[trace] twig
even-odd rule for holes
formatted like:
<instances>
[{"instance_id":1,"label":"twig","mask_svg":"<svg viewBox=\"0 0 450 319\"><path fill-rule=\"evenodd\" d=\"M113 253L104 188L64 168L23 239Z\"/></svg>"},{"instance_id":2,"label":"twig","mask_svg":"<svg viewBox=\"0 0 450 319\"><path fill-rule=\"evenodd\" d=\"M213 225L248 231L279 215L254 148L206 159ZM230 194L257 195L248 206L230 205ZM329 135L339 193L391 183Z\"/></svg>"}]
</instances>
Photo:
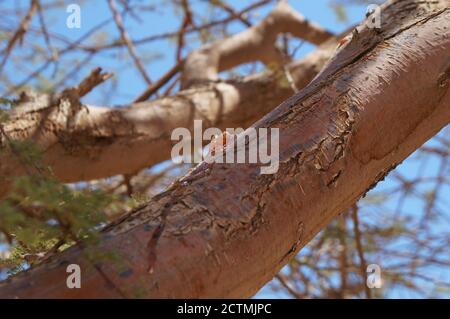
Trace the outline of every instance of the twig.
<instances>
[{"instance_id":1,"label":"twig","mask_svg":"<svg viewBox=\"0 0 450 319\"><path fill-rule=\"evenodd\" d=\"M51 43L50 37L46 26L41 4L37 0L38 6L38 13L39 21L41 26L42 34L43 32L45 42L49 51L51 55L51 59L54 60L58 59L57 58L57 56L56 52L52 46Z\"/></svg>"},{"instance_id":2,"label":"twig","mask_svg":"<svg viewBox=\"0 0 450 319\"><path fill-rule=\"evenodd\" d=\"M360 232L359 227L358 212L358 208L356 204L351 207L352 218L354 226L354 230L355 240L356 246L360 261L360 270L361 276L363 279L363 285L365 290L366 298L371 300L372 296L371 290L367 285L367 273L366 271L367 267L365 259L362 245Z\"/></svg>"},{"instance_id":3,"label":"twig","mask_svg":"<svg viewBox=\"0 0 450 319\"><path fill-rule=\"evenodd\" d=\"M219 72L228 70L238 65L249 62L260 61L270 67L276 66L281 67L289 61L289 57L283 54L276 46L277 38L279 34L290 33L294 36L308 41L315 44L320 44L332 37L332 34L316 24L308 22L302 15L297 12L284 1L280 1L268 15L258 23L243 31L227 38L205 45L187 56L183 71L181 83L181 88L186 88L196 83L204 83L219 80Z\"/></svg>"},{"instance_id":4,"label":"twig","mask_svg":"<svg viewBox=\"0 0 450 319\"><path fill-rule=\"evenodd\" d=\"M27 175L31 176L32 174L28 167L30 165L24 161L19 151L18 152L14 146L13 142L9 136L5 131L2 124L0 124L0 134L4 136L12 153L22 165ZM40 172L40 170L36 167L35 167L38 172Z\"/></svg>"},{"instance_id":5,"label":"twig","mask_svg":"<svg viewBox=\"0 0 450 319\"><path fill-rule=\"evenodd\" d=\"M182 67L184 63L184 60L181 60L164 75L157 81L149 86L145 91L134 100L134 103L146 101L148 98L156 92L169 81L179 72L182 70Z\"/></svg>"},{"instance_id":6,"label":"twig","mask_svg":"<svg viewBox=\"0 0 450 319\"><path fill-rule=\"evenodd\" d=\"M230 6L224 2L222 1L218 1L216 2L212 2L213 5L218 7L229 13L231 17L232 16L235 17L245 25L248 27L252 27L252 23L247 19L245 17L243 13L237 12Z\"/></svg>"},{"instance_id":7,"label":"twig","mask_svg":"<svg viewBox=\"0 0 450 319\"><path fill-rule=\"evenodd\" d=\"M132 42L127 33L123 24L121 16L116 7L114 0L108 0L109 6L113 14L114 20L118 28L121 35L122 40L126 45L129 53L135 65L147 84L151 86L152 82L150 78L147 74L141 62L137 56L135 49Z\"/></svg>"},{"instance_id":8,"label":"twig","mask_svg":"<svg viewBox=\"0 0 450 319\"><path fill-rule=\"evenodd\" d=\"M192 12L189 6L188 0L181 0L181 4L184 12L184 16L182 24L178 33L177 41L176 60L178 64L182 59L182 51L184 47L185 43L184 39L186 30L190 24L194 26Z\"/></svg>"},{"instance_id":9,"label":"twig","mask_svg":"<svg viewBox=\"0 0 450 319\"><path fill-rule=\"evenodd\" d=\"M180 81L181 77L182 76L177 76L166 88L162 94L163 97L165 97L169 95L172 91L178 82Z\"/></svg>"},{"instance_id":10,"label":"twig","mask_svg":"<svg viewBox=\"0 0 450 319\"><path fill-rule=\"evenodd\" d=\"M91 71L91 72L78 86L77 88L78 96L81 97L85 95L91 91L92 89L105 81L114 75L111 73L102 73L102 68L98 67Z\"/></svg>"},{"instance_id":11,"label":"twig","mask_svg":"<svg viewBox=\"0 0 450 319\"><path fill-rule=\"evenodd\" d=\"M58 249L63 245L66 243L65 239L61 239L54 245L53 245L51 249L49 249L39 261L40 262L46 261L48 259L58 252Z\"/></svg>"},{"instance_id":12,"label":"twig","mask_svg":"<svg viewBox=\"0 0 450 319\"><path fill-rule=\"evenodd\" d=\"M339 239L341 248L339 258L339 267L341 283L340 290L340 294L342 298L345 298L346 296L348 286L347 279L348 275L347 271L348 267L347 256L347 245L345 236L346 236L347 229L346 224L345 215L340 217L338 221L338 225Z\"/></svg>"},{"instance_id":13,"label":"twig","mask_svg":"<svg viewBox=\"0 0 450 319\"><path fill-rule=\"evenodd\" d=\"M283 276L279 274L278 273L275 277L281 284L294 298L301 299L303 296L296 291L288 284Z\"/></svg>"},{"instance_id":14,"label":"twig","mask_svg":"<svg viewBox=\"0 0 450 319\"><path fill-rule=\"evenodd\" d=\"M76 75L82 68L82 67L86 65L91 61L94 56L94 53L88 53L84 58L84 59L78 62L73 66L71 70L66 73L64 77L60 79L57 83L54 84L50 90L51 91L57 91L58 89L59 88L64 86L66 82L70 79L73 79Z\"/></svg>"},{"instance_id":15,"label":"twig","mask_svg":"<svg viewBox=\"0 0 450 319\"><path fill-rule=\"evenodd\" d=\"M63 49L56 52L57 56L61 56L69 52L73 49L79 47L80 43L88 38L97 31L103 27L110 23L111 19L106 19L95 26L75 41ZM2 97L6 97L12 93L26 84L37 76L47 68L54 61L50 60L47 60L39 67L19 83L15 85L5 93Z\"/></svg>"},{"instance_id":16,"label":"twig","mask_svg":"<svg viewBox=\"0 0 450 319\"><path fill-rule=\"evenodd\" d=\"M1 63L0 64L0 74L14 46L17 41L21 42L28 28L28 26L33 16L37 10L39 5L37 0L31 0L30 8L27 13L25 17L22 20L19 26L19 27L15 33L10 39L6 47L4 52L4 56Z\"/></svg>"},{"instance_id":17,"label":"twig","mask_svg":"<svg viewBox=\"0 0 450 319\"><path fill-rule=\"evenodd\" d=\"M235 20L239 17L257 8L269 4L274 0L261 0L263 1L256 2L241 10L236 15L231 15L225 18L216 20L199 26L189 28L185 30L185 34L187 34L204 30L209 29L218 25L226 24ZM133 45L137 46L143 44L153 41L176 37L178 36L179 30L177 31L167 32L159 34L153 35L148 36L137 40L132 40ZM112 49L121 46L125 44L122 39L119 41L115 41L111 43L94 47L86 46L79 48L86 51L96 51L108 49Z\"/></svg>"},{"instance_id":18,"label":"twig","mask_svg":"<svg viewBox=\"0 0 450 319\"><path fill-rule=\"evenodd\" d=\"M130 199L133 193L133 187L131 181L133 175L129 174L124 174L123 177L124 178L123 183L124 184L126 188L126 192L129 198L130 196Z\"/></svg>"}]
</instances>

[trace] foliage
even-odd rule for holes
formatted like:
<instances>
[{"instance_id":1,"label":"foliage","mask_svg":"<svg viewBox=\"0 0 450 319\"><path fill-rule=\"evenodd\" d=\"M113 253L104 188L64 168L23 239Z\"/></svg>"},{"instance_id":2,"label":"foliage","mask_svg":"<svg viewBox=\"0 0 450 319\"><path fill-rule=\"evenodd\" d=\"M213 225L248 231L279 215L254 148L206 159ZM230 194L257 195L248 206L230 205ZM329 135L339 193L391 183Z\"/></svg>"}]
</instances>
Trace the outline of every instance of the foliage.
<instances>
[{"instance_id":1,"label":"foliage","mask_svg":"<svg viewBox=\"0 0 450 319\"><path fill-rule=\"evenodd\" d=\"M16 177L11 181L13 185L11 192L0 201L0 234L3 234L3 242L9 246L10 253L8 258L0 260L0 269L8 269L11 274L23 269L30 264L34 264L47 258L54 252L65 249L74 243L82 242L94 244L98 236L98 229L107 220L104 211L113 203L114 197L98 189L71 187L56 180L42 162L42 153L36 145L29 141L9 141L9 149L0 154L0 158L6 156L13 156L27 167L28 175Z\"/></svg>"}]
</instances>

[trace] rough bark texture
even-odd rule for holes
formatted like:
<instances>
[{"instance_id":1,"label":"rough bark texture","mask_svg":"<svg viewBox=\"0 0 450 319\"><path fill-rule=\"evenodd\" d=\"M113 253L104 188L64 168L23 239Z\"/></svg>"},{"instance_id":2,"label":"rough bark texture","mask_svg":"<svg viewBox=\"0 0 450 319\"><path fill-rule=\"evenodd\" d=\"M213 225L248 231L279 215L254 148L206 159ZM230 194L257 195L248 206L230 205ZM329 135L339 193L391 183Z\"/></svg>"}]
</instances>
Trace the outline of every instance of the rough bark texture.
<instances>
[{"instance_id":1,"label":"rough bark texture","mask_svg":"<svg viewBox=\"0 0 450 319\"><path fill-rule=\"evenodd\" d=\"M257 123L254 127L276 127L280 129L280 169L275 175L259 175L259 165L229 164L214 164L210 169L193 171L188 183L177 183L145 205L105 229L101 243L89 253L81 247L74 247L48 262L0 284L0 297L250 297L269 280L311 239L334 217L351 205L400 162L450 121L450 97L448 92L450 71L448 55L450 49L448 1L395 1L383 6L381 31L361 28L358 35L337 51L325 69L306 88L283 103ZM82 268L82 289L66 289L66 268L68 263L79 263ZM120 262L102 261L92 262L94 251L113 252L120 256Z\"/></svg>"},{"instance_id":2,"label":"rough bark texture","mask_svg":"<svg viewBox=\"0 0 450 319\"><path fill-rule=\"evenodd\" d=\"M11 114L11 120L4 126L4 130L12 140L31 140L40 145L43 150L45 164L50 166L55 176L64 182L73 182L103 178L119 174L131 174L169 158L172 145L170 138L172 130L178 127L185 127L192 130L193 119L204 119L204 128L213 126L223 129L230 127L241 127L246 128L294 93L283 71L266 72L241 79L226 81L218 80L217 71L228 69L248 61L263 60L267 63L273 62L277 69L283 70L280 52L276 57L267 55L268 50L275 52L274 41L279 33L290 32L318 44L327 41L312 54L299 61L290 63L285 59L286 69L292 77L297 88L303 88L320 70L333 53L337 40L329 33L307 21L282 1L268 17L252 28L223 41L209 45L194 52L187 59L183 76L190 81L190 87L173 96L117 108L101 107L80 104L76 98L65 95L41 97L37 99L25 97ZM4 157L0 163L0 197L9 188L8 177L24 174L24 167L14 158ZM199 69L192 66L200 64L209 71L208 76L196 77ZM250 36L257 40L264 36L264 41L253 41L251 45L246 40ZM6 139L1 135L0 148L6 146ZM206 51L212 54L205 62L198 57L206 58ZM213 63L220 60L221 65L217 70ZM218 47L220 42L222 49L210 49ZM233 50L240 52L235 55Z\"/></svg>"}]
</instances>

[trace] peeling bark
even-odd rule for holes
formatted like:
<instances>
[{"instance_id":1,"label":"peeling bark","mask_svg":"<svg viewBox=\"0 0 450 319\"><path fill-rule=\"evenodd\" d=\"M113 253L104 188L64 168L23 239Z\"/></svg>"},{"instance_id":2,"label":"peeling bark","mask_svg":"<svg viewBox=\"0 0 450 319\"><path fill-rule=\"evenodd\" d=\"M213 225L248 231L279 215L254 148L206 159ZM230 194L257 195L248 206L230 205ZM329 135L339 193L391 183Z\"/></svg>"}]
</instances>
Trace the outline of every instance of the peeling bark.
<instances>
[{"instance_id":1,"label":"peeling bark","mask_svg":"<svg viewBox=\"0 0 450 319\"><path fill-rule=\"evenodd\" d=\"M253 126L280 128L280 169L275 175L259 175L259 164L215 164L202 174L197 174L186 183L176 183L145 205L107 227L98 247L85 248L76 246L43 264L0 284L0 297L40 297L81 298L162 297L250 297L278 272L299 250L336 216L350 206L393 168L450 121L449 65L450 39L449 34L450 10L447 1L398 1L385 4L382 9L382 29L377 31L362 27L357 36L336 51L334 56L322 72L304 89L287 100ZM66 266L71 263L80 264L83 270L82 289L66 289ZM94 252L116 252L120 257L120 263L111 261L95 262L89 257Z\"/></svg>"}]
</instances>

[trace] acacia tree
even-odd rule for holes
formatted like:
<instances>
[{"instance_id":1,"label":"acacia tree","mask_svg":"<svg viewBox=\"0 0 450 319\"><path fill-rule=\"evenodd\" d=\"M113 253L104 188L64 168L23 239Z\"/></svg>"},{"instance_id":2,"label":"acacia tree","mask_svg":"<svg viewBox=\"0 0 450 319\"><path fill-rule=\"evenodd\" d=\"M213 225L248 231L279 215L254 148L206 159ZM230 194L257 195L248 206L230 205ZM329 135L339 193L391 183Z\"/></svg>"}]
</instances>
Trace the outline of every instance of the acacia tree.
<instances>
[{"instance_id":1,"label":"acacia tree","mask_svg":"<svg viewBox=\"0 0 450 319\"><path fill-rule=\"evenodd\" d=\"M0 297L250 297L279 272L311 239L340 213L351 207L354 225L359 225L355 202L404 159L449 122L448 66L448 1L390 1L381 7L381 28L371 28L364 22L338 43L337 37L305 19L281 0L266 18L238 34L205 45L182 59L180 53L192 16L187 0L182 2L184 21L178 35L177 65L155 83L150 80L125 29L115 1L108 2L121 37L136 67L149 86L131 105L117 109L85 105L79 100L111 75L96 69L78 85L56 94L22 94L8 114L8 120L2 124L2 146L9 151L0 164L2 176L34 175L40 169L18 160L16 141L33 141L43 149L42 160L60 181L69 182L97 179L119 174L129 175L168 158L171 150L170 132L177 127L193 128L193 119L202 119L207 127L231 127L278 128L280 132L280 168L274 175L259 175L260 164L199 166L139 207L116 219L102 230L95 245L87 245L74 235L70 239L77 244L59 253L53 254L62 246L60 241L53 252L30 270L13 277L0 284ZM288 56L274 45L279 34L287 33L318 45L317 50L299 61L290 61ZM230 80L220 79L219 72L256 60L263 62L271 71ZM66 265L78 263L84 271L82 289L66 289ZM30 19L41 7L37 1L33 1L17 32L9 41L5 53L6 57L26 29ZM144 102L180 72L180 92ZM11 178L2 178L0 189L5 196L12 190ZM250 23L225 4L224 9L245 23ZM280 282L291 289L280 273ZM40 211L34 207L30 214L39 215ZM61 226L70 228L70 224L59 221ZM362 270L365 263L360 252Z\"/></svg>"}]
</instances>

